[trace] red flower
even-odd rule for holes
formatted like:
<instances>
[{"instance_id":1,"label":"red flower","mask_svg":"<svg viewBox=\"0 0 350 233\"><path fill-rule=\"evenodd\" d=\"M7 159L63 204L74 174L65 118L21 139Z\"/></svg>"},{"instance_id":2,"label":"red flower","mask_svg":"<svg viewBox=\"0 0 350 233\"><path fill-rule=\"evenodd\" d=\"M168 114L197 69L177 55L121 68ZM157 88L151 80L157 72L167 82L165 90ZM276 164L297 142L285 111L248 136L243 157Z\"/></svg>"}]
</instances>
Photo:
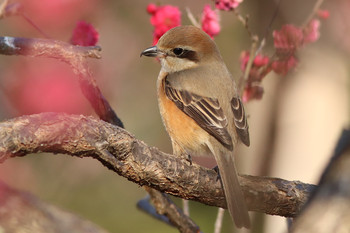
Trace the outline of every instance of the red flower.
<instances>
[{"instance_id":1,"label":"red flower","mask_svg":"<svg viewBox=\"0 0 350 233\"><path fill-rule=\"evenodd\" d=\"M86 46L94 46L97 44L99 37L99 35L95 28L90 24L83 21L79 21L76 26L73 32L73 34L71 40L71 44L75 45Z\"/></svg>"},{"instance_id":2,"label":"red flower","mask_svg":"<svg viewBox=\"0 0 350 233\"><path fill-rule=\"evenodd\" d=\"M161 36L167 31L172 28L180 25L181 23L181 13L177 7L169 5L159 6L154 5L156 4L149 4L147 8L148 13L152 14L150 21L153 26L154 26L153 37L153 45L155 45L158 41Z\"/></svg>"},{"instance_id":3,"label":"red flower","mask_svg":"<svg viewBox=\"0 0 350 233\"><path fill-rule=\"evenodd\" d=\"M215 0L215 4L216 8L220 10L229 11L233 9L234 9L239 6L239 4L244 0Z\"/></svg>"},{"instance_id":4,"label":"red flower","mask_svg":"<svg viewBox=\"0 0 350 233\"><path fill-rule=\"evenodd\" d=\"M206 32L212 38L218 34L219 34L220 30L219 17L216 11L215 11L211 9L209 4L206 4L203 10L202 17L202 30Z\"/></svg>"}]
</instances>

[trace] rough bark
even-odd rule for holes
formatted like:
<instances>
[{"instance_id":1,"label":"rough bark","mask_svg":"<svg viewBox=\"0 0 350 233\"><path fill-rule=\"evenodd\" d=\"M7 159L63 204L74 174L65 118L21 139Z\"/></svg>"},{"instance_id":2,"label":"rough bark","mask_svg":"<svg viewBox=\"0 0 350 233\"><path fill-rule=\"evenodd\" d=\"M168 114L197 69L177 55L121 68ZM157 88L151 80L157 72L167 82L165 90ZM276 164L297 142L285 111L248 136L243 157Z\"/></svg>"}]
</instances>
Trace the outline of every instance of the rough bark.
<instances>
[{"instance_id":1,"label":"rough bark","mask_svg":"<svg viewBox=\"0 0 350 233\"><path fill-rule=\"evenodd\" d=\"M224 195L215 171L200 166L195 164L191 165L185 160L162 152L158 149L147 145L123 129L92 117L52 113L44 113L20 117L0 123L0 160L3 161L10 157L23 156L28 154L42 152L61 153L81 157L92 157L98 160L104 165L122 176L142 186L145 185L166 193L179 197L200 202L209 205L226 208ZM249 210L288 217L295 217L306 200L314 186L296 181L289 181L276 178L240 175L240 180Z\"/></svg>"}]
</instances>

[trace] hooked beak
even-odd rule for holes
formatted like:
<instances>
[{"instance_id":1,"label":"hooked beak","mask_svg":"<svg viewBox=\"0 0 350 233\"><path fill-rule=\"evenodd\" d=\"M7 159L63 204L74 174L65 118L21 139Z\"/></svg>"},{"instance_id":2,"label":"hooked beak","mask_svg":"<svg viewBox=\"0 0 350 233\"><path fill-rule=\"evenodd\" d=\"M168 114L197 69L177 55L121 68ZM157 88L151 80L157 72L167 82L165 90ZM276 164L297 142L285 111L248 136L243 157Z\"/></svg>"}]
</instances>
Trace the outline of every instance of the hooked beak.
<instances>
[{"instance_id":1,"label":"hooked beak","mask_svg":"<svg viewBox=\"0 0 350 233\"><path fill-rule=\"evenodd\" d=\"M157 57L162 54L164 54L155 46L151 46L153 47L150 47L144 50L140 55L140 57L144 55L144 56L153 57Z\"/></svg>"}]
</instances>

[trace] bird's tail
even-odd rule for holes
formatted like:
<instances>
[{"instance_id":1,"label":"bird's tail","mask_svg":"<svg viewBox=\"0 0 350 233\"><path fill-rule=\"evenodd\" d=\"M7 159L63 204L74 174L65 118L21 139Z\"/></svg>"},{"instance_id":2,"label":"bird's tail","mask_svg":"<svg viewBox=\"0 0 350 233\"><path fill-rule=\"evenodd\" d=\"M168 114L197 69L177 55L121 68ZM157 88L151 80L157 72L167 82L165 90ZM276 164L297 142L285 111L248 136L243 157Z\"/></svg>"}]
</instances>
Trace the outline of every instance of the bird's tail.
<instances>
[{"instance_id":1,"label":"bird's tail","mask_svg":"<svg viewBox=\"0 0 350 233\"><path fill-rule=\"evenodd\" d=\"M250 228L250 221L248 211L243 193L240 185L238 180L237 173L232 152L226 153L215 151L214 155L219 168L220 176L222 181L223 187L225 194L227 205L229 212L235 223L238 228L244 227L246 228Z\"/></svg>"}]
</instances>

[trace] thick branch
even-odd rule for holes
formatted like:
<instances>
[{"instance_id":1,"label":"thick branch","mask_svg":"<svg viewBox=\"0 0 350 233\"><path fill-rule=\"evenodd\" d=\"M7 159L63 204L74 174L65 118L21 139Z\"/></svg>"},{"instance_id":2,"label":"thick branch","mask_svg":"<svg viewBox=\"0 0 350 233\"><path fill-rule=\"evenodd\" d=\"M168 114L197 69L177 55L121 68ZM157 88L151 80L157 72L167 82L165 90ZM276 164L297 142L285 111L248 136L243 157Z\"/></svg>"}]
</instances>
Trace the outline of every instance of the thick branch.
<instances>
[{"instance_id":1,"label":"thick branch","mask_svg":"<svg viewBox=\"0 0 350 233\"><path fill-rule=\"evenodd\" d=\"M200 202L209 205L226 208L226 201L215 171L201 167L195 164L191 165L186 161L171 155L163 153L156 148L147 146L144 142L138 140L128 132L118 127L91 117L50 113L46 113L16 118L0 123L0 158L2 162L9 157L22 156L32 153L42 152L63 153L80 157L93 157L115 172L140 185L145 185L175 196ZM297 214L309 195L314 186L295 181L288 181L276 178L247 176L243 175L240 180L247 202L249 210L263 212L268 214L292 217Z\"/></svg>"}]
</instances>

